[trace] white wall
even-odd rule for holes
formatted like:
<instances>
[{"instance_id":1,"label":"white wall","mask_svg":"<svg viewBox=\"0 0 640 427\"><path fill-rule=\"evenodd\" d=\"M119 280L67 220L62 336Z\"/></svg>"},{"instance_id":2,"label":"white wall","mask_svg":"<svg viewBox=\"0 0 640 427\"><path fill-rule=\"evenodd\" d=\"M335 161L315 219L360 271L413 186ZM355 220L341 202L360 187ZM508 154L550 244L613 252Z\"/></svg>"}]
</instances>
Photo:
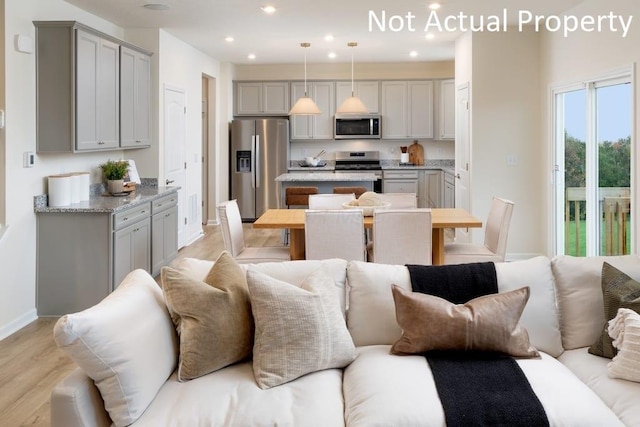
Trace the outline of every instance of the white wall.
<instances>
[{"instance_id":1,"label":"white wall","mask_svg":"<svg viewBox=\"0 0 640 427\"><path fill-rule=\"evenodd\" d=\"M470 80L471 114L471 209L473 214L485 220L488 215L491 199L494 195L510 199L515 203L507 250L509 258L520 258L545 253L544 241L539 225L544 214L542 206L543 194L543 162L539 104L540 95L539 58L539 36L532 32L521 33L513 29L506 33L476 33L462 37L456 49L456 83L461 84L466 79ZM484 229L473 230L473 241L480 244L483 240ZM518 166L508 166L506 161L507 155L515 155L518 160Z\"/></svg>"},{"instance_id":2,"label":"white wall","mask_svg":"<svg viewBox=\"0 0 640 427\"><path fill-rule=\"evenodd\" d=\"M385 63L359 63L355 61L354 66L354 79L359 80L384 79L402 79L449 78L453 76L454 70L454 61ZM301 62L294 64L248 65L235 65L235 71L234 80L256 80L260 81L271 80L304 80L304 65L301 57ZM307 80L351 80L351 63L307 63Z\"/></svg>"},{"instance_id":3,"label":"white wall","mask_svg":"<svg viewBox=\"0 0 640 427\"><path fill-rule=\"evenodd\" d=\"M0 339L35 319L36 267L36 216L33 211L33 196L46 193L46 175L74 171L91 171L91 183L102 181L98 165L109 158L135 158L142 176L164 179L161 155L163 144L161 131L163 127L161 108L162 98L156 95L165 84L183 88L187 95L187 158L189 164L186 188L187 195L197 193L199 207L201 199L200 163L201 151L201 80L203 72L212 77L220 77L220 64L164 31L152 30L124 30L102 19L87 13L60 0L23 0L5 2L5 60L6 78L0 81L0 96L3 88L6 93L5 106L7 121L5 132L6 178L6 221L9 227L0 241L0 270L3 276L0 285ZM35 151L35 55L16 52L13 46L13 39L16 34L28 35L35 40L33 20L76 20L103 32L139 45L153 51L153 84L154 138L152 148L141 150L75 154L37 155L35 168L22 168L23 151ZM221 87L217 92L216 107L224 108L217 119L227 124L226 112L232 109L220 104L228 102L231 81L229 72L227 80L217 78ZM188 225L187 236L197 236L201 230L201 208L196 220ZM216 151L228 145L227 136L221 131L214 142ZM213 189L215 198L220 198L220 185ZM226 159L223 165L212 165L217 170L226 168Z\"/></svg>"},{"instance_id":4,"label":"white wall","mask_svg":"<svg viewBox=\"0 0 640 427\"><path fill-rule=\"evenodd\" d=\"M51 174L74 171L91 171L92 183L101 181L98 165L108 158L121 158L122 152L118 151L101 154L57 155L37 155L35 168L23 168L23 151L35 151L35 55L17 52L14 48L14 36L18 34L29 36L35 41L34 20L76 20L113 36L122 37L123 31L119 28L60 0L23 0L5 2L4 39L6 77L0 84L4 86L6 119L4 152L6 157L5 167L6 205L6 221L8 228L0 243L0 270L3 276L0 285L0 339L35 319L36 263L36 216L33 211L33 196L46 193L45 177Z\"/></svg>"},{"instance_id":5,"label":"white wall","mask_svg":"<svg viewBox=\"0 0 640 427\"><path fill-rule=\"evenodd\" d=\"M640 195L640 183L638 175L640 168L640 157L638 153L638 128L640 128L640 92L637 88L640 76L637 65L640 59L640 10L637 0L618 0L614 3L595 0L589 0L566 12L578 16L591 15L606 15L612 10L615 14L634 17L629 33L625 39L618 33L607 32L597 33L578 32L566 38L558 33L545 33L541 40L541 74L543 98L541 100L541 126L544 130L545 143L540 147L544 156L542 166L549 172L553 163L551 151L552 143L550 136L551 128L550 118L551 112L549 97L551 86L570 83L574 83L604 75L615 70L635 64L635 75L634 100L635 114L634 121L635 125L632 129L632 140L635 146L632 150L632 172L635 188L632 213L635 217L635 224L640 224L640 214L638 210ZM553 249L551 209L553 194L551 185L548 181L544 183L543 209L550 214L540 217L545 226L546 245L550 254ZM639 230L634 229L632 245L633 253L637 253L640 242Z\"/></svg>"}]
</instances>

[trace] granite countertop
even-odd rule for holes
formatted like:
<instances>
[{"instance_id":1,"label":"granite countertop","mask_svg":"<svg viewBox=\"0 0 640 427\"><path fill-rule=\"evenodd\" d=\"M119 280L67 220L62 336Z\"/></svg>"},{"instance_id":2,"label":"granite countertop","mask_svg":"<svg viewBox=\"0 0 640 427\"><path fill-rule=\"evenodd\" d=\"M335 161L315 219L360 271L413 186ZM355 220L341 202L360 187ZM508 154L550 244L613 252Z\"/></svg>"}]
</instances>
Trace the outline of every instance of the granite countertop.
<instances>
[{"instance_id":1,"label":"granite countertop","mask_svg":"<svg viewBox=\"0 0 640 427\"><path fill-rule=\"evenodd\" d=\"M294 173L290 173L279 175L275 180L279 182L313 181L375 181L378 179L374 173L356 173L340 172L326 171L328 172Z\"/></svg>"},{"instance_id":2,"label":"granite countertop","mask_svg":"<svg viewBox=\"0 0 640 427\"><path fill-rule=\"evenodd\" d=\"M135 191L126 196L119 197L113 196L92 195L89 201L85 201L67 206L55 207L51 207L47 206L47 195L34 196L34 212L39 213L115 213L143 203L152 201L173 192L177 192L181 187L177 186L159 187L138 186Z\"/></svg>"}]
</instances>

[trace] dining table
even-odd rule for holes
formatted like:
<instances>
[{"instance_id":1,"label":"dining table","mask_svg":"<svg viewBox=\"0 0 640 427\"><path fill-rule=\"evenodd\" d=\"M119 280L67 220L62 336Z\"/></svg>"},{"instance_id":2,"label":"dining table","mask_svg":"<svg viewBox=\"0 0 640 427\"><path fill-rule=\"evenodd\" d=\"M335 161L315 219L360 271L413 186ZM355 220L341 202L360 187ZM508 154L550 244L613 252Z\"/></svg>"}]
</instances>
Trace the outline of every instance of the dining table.
<instances>
[{"instance_id":1,"label":"dining table","mask_svg":"<svg viewBox=\"0 0 640 427\"><path fill-rule=\"evenodd\" d=\"M259 229L290 229L289 242L291 260L305 260L305 209L268 209L253 223L253 227ZM464 209L458 208L432 208L432 265L444 265L445 229L452 228L481 228L483 222ZM364 216L364 228L373 229L373 216Z\"/></svg>"}]
</instances>

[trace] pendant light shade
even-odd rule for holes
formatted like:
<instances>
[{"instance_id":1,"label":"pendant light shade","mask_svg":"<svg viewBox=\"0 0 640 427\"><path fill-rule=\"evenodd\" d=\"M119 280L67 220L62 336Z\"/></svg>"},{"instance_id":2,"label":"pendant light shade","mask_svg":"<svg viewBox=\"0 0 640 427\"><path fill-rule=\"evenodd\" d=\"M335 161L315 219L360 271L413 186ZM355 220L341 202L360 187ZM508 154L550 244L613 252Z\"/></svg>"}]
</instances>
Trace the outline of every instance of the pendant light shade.
<instances>
[{"instance_id":1,"label":"pendant light shade","mask_svg":"<svg viewBox=\"0 0 640 427\"><path fill-rule=\"evenodd\" d=\"M367 108L359 98L355 96L354 91L354 73L353 48L357 46L357 42L351 42L347 45L352 48L351 59L351 97L347 98L339 107L336 112L343 114L365 114L369 112Z\"/></svg>"},{"instance_id":2,"label":"pendant light shade","mask_svg":"<svg viewBox=\"0 0 640 427\"><path fill-rule=\"evenodd\" d=\"M306 52L305 50L304 67L304 85L305 91L304 96L299 98L289 112L289 116L296 115L317 115L322 114L320 110L312 99L308 96L307 87L306 60ZM306 49L306 48L310 47L310 43L301 43L300 46Z\"/></svg>"}]
</instances>

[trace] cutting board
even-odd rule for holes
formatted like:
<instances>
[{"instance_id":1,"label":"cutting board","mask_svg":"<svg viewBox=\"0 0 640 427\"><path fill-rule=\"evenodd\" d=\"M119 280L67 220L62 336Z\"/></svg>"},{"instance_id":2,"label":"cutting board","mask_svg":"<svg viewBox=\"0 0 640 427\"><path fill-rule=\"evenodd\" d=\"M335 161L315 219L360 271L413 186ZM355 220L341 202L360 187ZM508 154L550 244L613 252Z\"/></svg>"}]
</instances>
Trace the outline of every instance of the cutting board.
<instances>
[{"instance_id":1,"label":"cutting board","mask_svg":"<svg viewBox=\"0 0 640 427\"><path fill-rule=\"evenodd\" d=\"M413 163L414 165L419 166L423 165L424 161L424 151L423 146L416 141L411 145L410 145L408 149L409 157L409 163Z\"/></svg>"}]
</instances>

